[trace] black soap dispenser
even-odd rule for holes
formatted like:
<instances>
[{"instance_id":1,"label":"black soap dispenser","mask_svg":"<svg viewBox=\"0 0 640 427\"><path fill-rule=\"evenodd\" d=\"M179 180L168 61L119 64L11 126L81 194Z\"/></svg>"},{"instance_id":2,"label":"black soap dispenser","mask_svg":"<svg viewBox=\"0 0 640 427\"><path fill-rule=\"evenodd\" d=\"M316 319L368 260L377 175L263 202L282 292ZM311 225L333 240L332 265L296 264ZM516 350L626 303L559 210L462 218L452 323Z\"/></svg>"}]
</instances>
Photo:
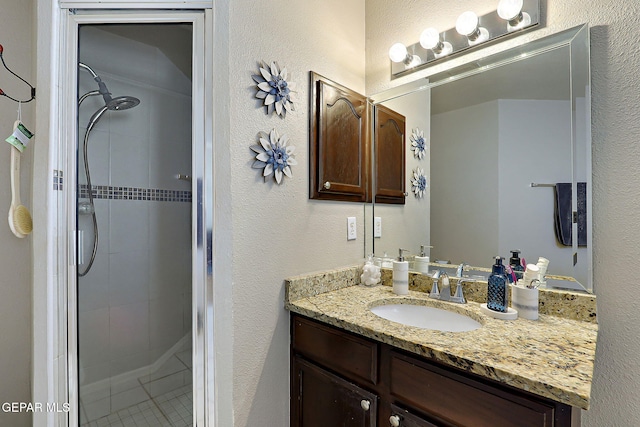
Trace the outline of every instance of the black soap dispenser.
<instances>
[{"instance_id":1,"label":"black soap dispenser","mask_svg":"<svg viewBox=\"0 0 640 427\"><path fill-rule=\"evenodd\" d=\"M488 279L487 300L487 308L494 311L501 312L508 312L507 285L508 280L505 271L505 266L502 264L503 258L496 255L495 262L492 268L492 272Z\"/></svg>"},{"instance_id":2,"label":"black soap dispenser","mask_svg":"<svg viewBox=\"0 0 640 427\"><path fill-rule=\"evenodd\" d=\"M509 264L511 268L514 272L518 281L523 278L523 274L525 270L524 266L522 265L522 261L519 255L520 255L521 251L519 250L511 250L511 255Z\"/></svg>"}]
</instances>

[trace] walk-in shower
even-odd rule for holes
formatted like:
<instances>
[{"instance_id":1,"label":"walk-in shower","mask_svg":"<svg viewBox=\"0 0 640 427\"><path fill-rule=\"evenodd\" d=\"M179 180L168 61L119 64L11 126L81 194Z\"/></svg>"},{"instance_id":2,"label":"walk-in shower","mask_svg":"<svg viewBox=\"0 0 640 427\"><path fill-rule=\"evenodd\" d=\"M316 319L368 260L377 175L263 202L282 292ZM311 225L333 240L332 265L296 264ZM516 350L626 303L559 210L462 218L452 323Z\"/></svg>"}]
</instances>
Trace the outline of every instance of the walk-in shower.
<instances>
[{"instance_id":1,"label":"walk-in shower","mask_svg":"<svg viewBox=\"0 0 640 427\"><path fill-rule=\"evenodd\" d=\"M92 218L93 230L93 240L90 258L83 269L78 271L78 275L81 277L85 276L91 268L97 254L99 235L99 230L95 210L93 193L90 172L88 152L89 138L91 131L106 111L120 111L129 109L135 107L140 103L140 99L130 96L120 96L113 99L106 85L90 66L80 62L79 67L88 71L92 76L98 85L98 89L87 92L78 98L78 109L87 97L100 95L104 98L105 105L99 108L90 118L84 134L82 147L88 199L88 203L77 206L80 214L90 214Z\"/></svg>"},{"instance_id":2,"label":"walk-in shower","mask_svg":"<svg viewBox=\"0 0 640 427\"><path fill-rule=\"evenodd\" d=\"M192 266L193 261L191 183L177 176L192 176L192 47L193 33L191 24L174 23L170 24L86 24L79 28L77 88L76 199L78 402L80 426L137 426L172 427L193 425Z\"/></svg>"}]
</instances>

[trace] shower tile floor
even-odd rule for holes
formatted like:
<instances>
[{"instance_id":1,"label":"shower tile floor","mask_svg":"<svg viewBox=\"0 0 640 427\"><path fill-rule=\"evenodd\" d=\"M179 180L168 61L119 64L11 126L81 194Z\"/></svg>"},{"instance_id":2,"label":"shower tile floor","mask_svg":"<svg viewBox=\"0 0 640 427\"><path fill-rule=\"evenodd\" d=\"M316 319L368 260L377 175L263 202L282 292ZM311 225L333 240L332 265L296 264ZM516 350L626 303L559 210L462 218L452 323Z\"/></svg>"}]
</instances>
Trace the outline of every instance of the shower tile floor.
<instances>
[{"instance_id":1,"label":"shower tile floor","mask_svg":"<svg viewBox=\"0 0 640 427\"><path fill-rule=\"evenodd\" d=\"M168 370L166 376L159 376L153 379L139 378L140 387L127 391L127 396L144 396L130 401L131 405L110 413L97 418L92 412L89 405L81 404L82 418L82 427L189 427L193 425L193 409L192 387L190 380L192 374L191 367L191 350L173 355L175 356L165 365L174 368ZM176 365L185 368L176 370ZM110 401L115 402L115 395ZM174 386L181 383L184 385Z\"/></svg>"}]
</instances>

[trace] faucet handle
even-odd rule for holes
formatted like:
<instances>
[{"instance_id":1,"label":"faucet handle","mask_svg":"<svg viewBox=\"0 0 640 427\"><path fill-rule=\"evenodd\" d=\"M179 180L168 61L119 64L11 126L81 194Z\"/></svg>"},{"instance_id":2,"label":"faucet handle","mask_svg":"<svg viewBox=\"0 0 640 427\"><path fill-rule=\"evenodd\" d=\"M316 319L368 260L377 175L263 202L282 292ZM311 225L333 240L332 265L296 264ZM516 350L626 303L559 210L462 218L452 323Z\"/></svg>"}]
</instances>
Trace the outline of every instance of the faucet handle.
<instances>
[{"instance_id":1,"label":"faucet handle","mask_svg":"<svg viewBox=\"0 0 640 427\"><path fill-rule=\"evenodd\" d=\"M440 294L438 284L439 279L441 274L441 270L437 270L433 273L432 278L432 285L429 297L435 299L440 299Z\"/></svg>"},{"instance_id":2,"label":"faucet handle","mask_svg":"<svg viewBox=\"0 0 640 427\"><path fill-rule=\"evenodd\" d=\"M457 282L456 290L454 296L450 298L452 302L460 303L462 304L466 304L466 300L464 296L463 291L462 284L465 283L470 284L468 283L473 283L476 281L472 279L459 279Z\"/></svg>"},{"instance_id":3,"label":"faucet handle","mask_svg":"<svg viewBox=\"0 0 640 427\"><path fill-rule=\"evenodd\" d=\"M463 277L464 268L469 265L468 263L464 262L462 262L457 268L456 273L456 277L459 278Z\"/></svg>"}]
</instances>

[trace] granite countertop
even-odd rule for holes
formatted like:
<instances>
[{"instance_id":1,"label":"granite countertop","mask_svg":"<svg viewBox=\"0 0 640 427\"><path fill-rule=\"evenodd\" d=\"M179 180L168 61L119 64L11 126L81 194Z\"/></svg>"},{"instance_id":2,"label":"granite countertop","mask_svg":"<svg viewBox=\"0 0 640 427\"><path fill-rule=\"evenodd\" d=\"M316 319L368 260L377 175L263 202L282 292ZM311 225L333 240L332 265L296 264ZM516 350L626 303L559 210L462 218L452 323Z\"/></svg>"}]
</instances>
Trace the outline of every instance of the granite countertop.
<instances>
[{"instance_id":1,"label":"granite countertop","mask_svg":"<svg viewBox=\"0 0 640 427\"><path fill-rule=\"evenodd\" d=\"M569 318L543 314L535 321L520 319L509 321L495 319L482 313L479 302L470 301L465 305L429 299L427 293L413 290L406 296L396 296L389 286L365 287L359 284L359 271L355 267L286 279L285 306L288 310L396 347L459 369L572 406L588 409L593 371L598 326L594 321L574 320ZM467 332L443 332L402 325L379 317L371 312L370 308L378 304L410 303L445 308L469 316L483 324L481 328Z\"/></svg>"}]
</instances>

